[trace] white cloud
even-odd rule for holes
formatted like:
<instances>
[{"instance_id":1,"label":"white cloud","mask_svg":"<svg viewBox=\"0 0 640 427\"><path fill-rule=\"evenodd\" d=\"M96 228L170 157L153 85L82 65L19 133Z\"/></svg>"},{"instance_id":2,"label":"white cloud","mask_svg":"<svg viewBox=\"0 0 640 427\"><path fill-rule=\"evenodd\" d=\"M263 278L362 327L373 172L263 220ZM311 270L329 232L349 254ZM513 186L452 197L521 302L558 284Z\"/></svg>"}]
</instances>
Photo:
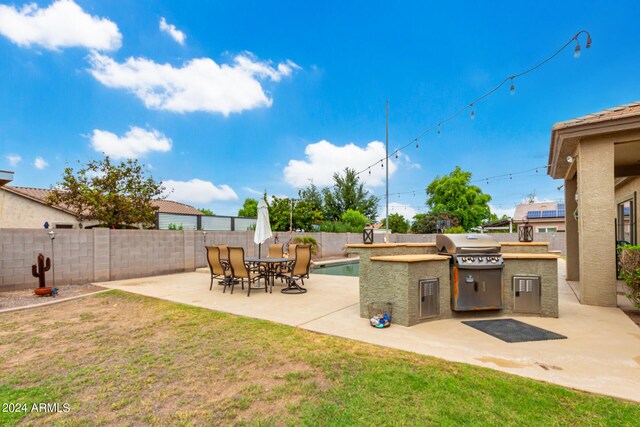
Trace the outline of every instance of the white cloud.
<instances>
[{"instance_id":1,"label":"white cloud","mask_svg":"<svg viewBox=\"0 0 640 427\"><path fill-rule=\"evenodd\" d=\"M410 205L394 202L389 202L389 215L396 213L406 218L407 220L412 221L414 216L418 213L414 208ZM386 212L385 213L384 198L383 196L381 199L380 209L377 216L379 222L384 220Z\"/></svg>"},{"instance_id":2,"label":"white cloud","mask_svg":"<svg viewBox=\"0 0 640 427\"><path fill-rule=\"evenodd\" d=\"M167 193L170 199L173 200L187 203L204 204L214 201L237 200L238 196L232 188L225 184L217 186L210 182L197 179L192 179L189 181L181 181L167 180L162 183L172 193Z\"/></svg>"},{"instance_id":3,"label":"white cloud","mask_svg":"<svg viewBox=\"0 0 640 427\"><path fill-rule=\"evenodd\" d=\"M37 45L53 51L61 48L76 47L108 51L117 50L121 45L122 36L116 24L110 20L89 15L72 0L58 0L46 8L40 8L34 3L27 4L20 9L6 5L0 5L0 33L19 46L27 47Z\"/></svg>"},{"instance_id":4,"label":"white cloud","mask_svg":"<svg viewBox=\"0 0 640 427\"><path fill-rule=\"evenodd\" d=\"M11 167L15 167L22 161L22 157L20 155L16 154L9 154L6 156L5 157Z\"/></svg>"},{"instance_id":5,"label":"white cloud","mask_svg":"<svg viewBox=\"0 0 640 427\"><path fill-rule=\"evenodd\" d=\"M372 141L364 149L352 143L342 146L337 146L325 140L316 143L310 144L305 148L306 160L290 160L284 170L284 177L286 182L298 188L307 186L311 178L314 184L320 186L333 185L333 173L344 171L346 166L359 172L365 169L377 161L385 157L385 144L378 141ZM370 168L371 174L367 170L359 175L360 180L368 186L381 186L385 181L385 170L379 162ZM389 176L393 175L397 168L396 162L391 155L389 162Z\"/></svg>"},{"instance_id":6,"label":"white cloud","mask_svg":"<svg viewBox=\"0 0 640 427\"><path fill-rule=\"evenodd\" d=\"M46 168L48 166L48 162L44 160L45 159L39 156L35 158L34 165L37 169L42 170Z\"/></svg>"},{"instance_id":7,"label":"white cloud","mask_svg":"<svg viewBox=\"0 0 640 427\"><path fill-rule=\"evenodd\" d=\"M168 34L180 45L184 45L186 39L186 35L181 31L177 29L174 25L167 23L164 17L161 17L159 24L159 29L164 32Z\"/></svg>"},{"instance_id":8,"label":"white cloud","mask_svg":"<svg viewBox=\"0 0 640 427\"><path fill-rule=\"evenodd\" d=\"M236 56L232 64L218 64L210 58L198 58L190 60L178 68L168 64L160 64L145 58L129 58L123 63L119 63L107 56L94 52L89 57L91 65L90 73L100 82L108 87L128 90L144 102L147 108L183 113L187 112L202 111L227 115L245 110L272 105L272 100L265 92L260 81L266 79L277 82L284 76L289 76L298 66L290 61L279 64L274 69L269 63L257 61L251 54L247 53Z\"/></svg>"},{"instance_id":9,"label":"white cloud","mask_svg":"<svg viewBox=\"0 0 640 427\"><path fill-rule=\"evenodd\" d=\"M251 194L259 196L263 196L264 194L263 190L262 192L251 188L249 187L243 187L243 191L244 190Z\"/></svg>"},{"instance_id":10,"label":"white cloud","mask_svg":"<svg viewBox=\"0 0 640 427\"><path fill-rule=\"evenodd\" d=\"M513 217L515 211L515 207L507 208L499 208L495 207L490 204L489 205L491 212L495 214L500 218L504 215L506 215L511 218L512 217Z\"/></svg>"},{"instance_id":11,"label":"white cloud","mask_svg":"<svg viewBox=\"0 0 640 427\"><path fill-rule=\"evenodd\" d=\"M107 155L116 159L129 158L137 158L151 151L167 152L171 149L172 141L159 131L153 129L147 130L133 126L121 138L113 133L106 131L94 129L90 138L92 147L99 152L103 152Z\"/></svg>"}]
</instances>

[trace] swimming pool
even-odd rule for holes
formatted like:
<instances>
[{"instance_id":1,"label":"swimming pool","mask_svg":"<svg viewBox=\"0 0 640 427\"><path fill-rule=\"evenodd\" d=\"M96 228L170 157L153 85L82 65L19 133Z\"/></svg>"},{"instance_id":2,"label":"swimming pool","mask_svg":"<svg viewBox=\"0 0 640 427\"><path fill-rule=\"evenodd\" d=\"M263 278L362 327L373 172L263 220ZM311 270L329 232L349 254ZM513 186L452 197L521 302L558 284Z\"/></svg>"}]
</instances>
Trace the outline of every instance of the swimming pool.
<instances>
[{"instance_id":1,"label":"swimming pool","mask_svg":"<svg viewBox=\"0 0 640 427\"><path fill-rule=\"evenodd\" d=\"M314 268L311 274L317 274L334 275L359 277L359 261L354 262L349 262L334 264L319 265Z\"/></svg>"}]
</instances>

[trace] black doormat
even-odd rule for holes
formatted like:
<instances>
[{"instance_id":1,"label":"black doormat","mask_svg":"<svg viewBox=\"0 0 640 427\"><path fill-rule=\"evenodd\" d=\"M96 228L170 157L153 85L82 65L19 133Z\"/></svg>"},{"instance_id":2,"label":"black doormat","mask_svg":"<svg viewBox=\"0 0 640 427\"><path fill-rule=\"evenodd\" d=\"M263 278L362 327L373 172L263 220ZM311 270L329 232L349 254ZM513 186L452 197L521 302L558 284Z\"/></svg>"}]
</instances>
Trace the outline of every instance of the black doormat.
<instances>
[{"instance_id":1,"label":"black doormat","mask_svg":"<svg viewBox=\"0 0 640 427\"><path fill-rule=\"evenodd\" d=\"M461 322L501 340L510 343L533 341L553 340L558 339L566 339L567 337L550 331L527 324L514 319L498 319L494 320L466 321Z\"/></svg>"}]
</instances>

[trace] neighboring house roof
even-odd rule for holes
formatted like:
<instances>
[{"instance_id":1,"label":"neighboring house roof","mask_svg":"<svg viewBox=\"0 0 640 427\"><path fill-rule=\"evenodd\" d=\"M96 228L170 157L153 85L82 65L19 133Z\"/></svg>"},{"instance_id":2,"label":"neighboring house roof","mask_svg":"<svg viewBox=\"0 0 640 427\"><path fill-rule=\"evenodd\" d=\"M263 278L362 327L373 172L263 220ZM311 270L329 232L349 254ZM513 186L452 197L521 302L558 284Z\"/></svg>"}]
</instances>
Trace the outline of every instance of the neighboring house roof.
<instances>
[{"instance_id":1,"label":"neighboring house roof","mask_svg":"<svg viewBox=\"0 0 640 427\"><path fill-rule=\"evenodd\" d=\"M8 171L0 170L0 187L2 187L7 184L13 180L13 172Z\"/></svg>"},{"instance_id":2,"label":"neighboring house roof","mask_svg":"<svg viewBox=\"0 0 640 427\"><path fill-rule=\"evenodd\" d=\"M153 204L158 207L158 212L163 213L181 214L198 215L204 215L199 210L191 206L181 203L169 200L154 200Z\"/></svg>"},{"instance_id":3,"label":"neighboring house roof","mask_svg":"<svg viewBox=\"0 0 640 427\"><path fill-rule=\"evenodd\" d=\"M524 218L531 219L565 218L565 205L566 204L552 201L547 202L525 203L517 205L513 217L513 221L524 221Z\"/></svg>"},{"instance_id":4,"label":"neighboring house roof","mask_svg":"<svg viewBox=\"0 0 640 427\"><path fill-rule=\"evenodd\" d=\"M158 212L163 213L201 215L202 213L193 207L188 205L173 201L167 200L154 200L153 202L154 206L158 207ZM47 189L12 186L3 186L2 188L10 192L43 204L47 204L47 200L48 194L53 190ZM51 205L51 207L65 212L70 214L75 215L75 212L63 206L57 205Z\"/></svg>"},{"instance_id":5,"label":"neighboring house roof","mask_svg":"<svg viewBox=\"0 0 640 427\"><path fill-rule=\"evenodd\" d=\"M618 106L572 119L556 123L552 128L554 130L567 128L569 127L600 122L608 120L613 120L627 117L640 115L640 102L634 102Z\"/></svg>"}]
</instances>

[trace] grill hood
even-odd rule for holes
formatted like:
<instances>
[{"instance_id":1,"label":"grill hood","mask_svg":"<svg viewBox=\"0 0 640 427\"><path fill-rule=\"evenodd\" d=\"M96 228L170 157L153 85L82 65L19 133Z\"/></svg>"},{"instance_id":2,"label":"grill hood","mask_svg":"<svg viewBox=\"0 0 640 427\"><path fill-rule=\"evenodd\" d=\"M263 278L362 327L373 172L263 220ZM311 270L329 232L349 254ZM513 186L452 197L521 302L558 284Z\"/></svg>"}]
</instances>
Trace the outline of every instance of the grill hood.
<instances>
[{"instance_id":1,"label":"grill hood","mask_svg":"<svg viewBox=\"0 0 640 427\"><path fill-rule=\"evenodd\" d=\"M501 245L488 235L484 234L438 234L436 237L436 247L438 251L442 253L453 254L482 253L499 253L501 249Z\"/></svg>"}]
</instances>

